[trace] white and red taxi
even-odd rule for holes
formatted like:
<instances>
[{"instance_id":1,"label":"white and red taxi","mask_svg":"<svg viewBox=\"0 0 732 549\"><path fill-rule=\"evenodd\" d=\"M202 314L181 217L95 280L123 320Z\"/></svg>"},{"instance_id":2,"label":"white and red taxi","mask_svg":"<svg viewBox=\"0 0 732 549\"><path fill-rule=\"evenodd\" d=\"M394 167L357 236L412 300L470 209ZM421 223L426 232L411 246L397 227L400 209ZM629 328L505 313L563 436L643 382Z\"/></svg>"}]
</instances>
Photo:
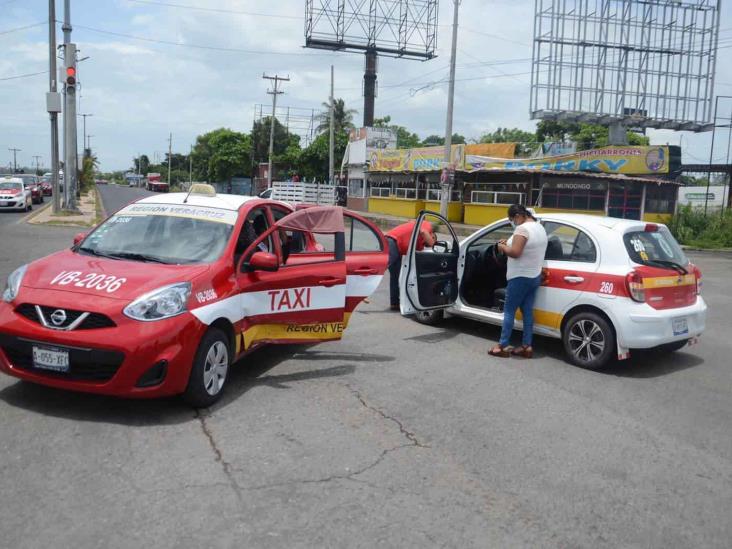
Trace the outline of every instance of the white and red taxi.
<instances>
[{"instance_id":1,"label":"white and red taxi","mask_svg":"<svg viewBox=\"0 0 732 549\"><path fill-rule=\"evenodd\" d=\"M704 329L707 307L700 294L701 272L686 257L665 225L630 220L575 214L543 214L538 217L548 235L543 284L538 290L534 311L535 333L561 339L570 362L586 368L600 369L614 358L628 358L631 349L677 350L700 336ZM445 312L496 325L502 325L506 282L506 258L497 251L496 243L511 236L513 231L507 219L482 228L460 243L445 219L431 212L423 212L416 226L420 226L425 217L435 218L449 228L453 243L438 243L433 251L415 251L416 234L412 235L411 247L402 267L400 281L402 314L415 314L418 321L434 324L440 321ZM515 328L522 329L519 320Z\"/></svg>"},{"instance_id":2,"label":"white and red taxi","mask_svg":"<svg viewBox=\"0 0 732 549\"><path fill-rule=\"evenodd\" d=\"M32 209L33 199L31 191L21 178L10 176L5 177L0 177L0 210L18 210L23 211Z\"/></svg>"},{"instance_id":3,"label":"white and red taxi","mask_svg":"<svg viewBox=\"0 0 732 549\"><path fill-rule=\"evenodd\" d=\"M354 308L377 288L388 262L385 240L379 229L360 216L336 207L313 207L296 211L281 202L250 197L216 194L210 186L194 186L194 192L151 196L126 206L87 235L78 235L72 247L21 267L10 275L0 306L0 370L24 380L60 388L128 397L154 397L182 393L194 406L208 406L220 397L231 364L253 349L265 343L317 342L340 339Z\"/></svg>"}]
</instances>

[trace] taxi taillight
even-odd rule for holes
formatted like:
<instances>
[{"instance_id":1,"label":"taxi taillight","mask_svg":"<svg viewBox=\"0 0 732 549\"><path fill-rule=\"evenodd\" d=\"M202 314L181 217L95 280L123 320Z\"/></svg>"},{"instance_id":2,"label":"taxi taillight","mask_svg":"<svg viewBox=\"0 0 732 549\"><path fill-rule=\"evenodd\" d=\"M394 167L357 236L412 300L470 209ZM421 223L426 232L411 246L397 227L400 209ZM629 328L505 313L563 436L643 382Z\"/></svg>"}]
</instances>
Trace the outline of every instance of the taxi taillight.
<instances>
[{"instance_id":1,"label":"taxi taillight","mask_svg":"<svg viewBox=\"0 0 732 549\"><path fill-rule=\"evenodd\" d=\"M702 285L702 275L701 271L697 266L692 264L691 267L696 280L696 295L701 295Z\"/></svg>"},{"instance_id":2,"label":"taxi taillight","mask_svg":"<svg viewBox=\"0 0 732 549\"><path fill-rule=\"evenodd\" d=\"M643 278L641 274L636 271L631 271L626 277L626 285L628 293L633 300L637 302L645 302L645 292L643 284Z\"/></svg>"}]
</instances>

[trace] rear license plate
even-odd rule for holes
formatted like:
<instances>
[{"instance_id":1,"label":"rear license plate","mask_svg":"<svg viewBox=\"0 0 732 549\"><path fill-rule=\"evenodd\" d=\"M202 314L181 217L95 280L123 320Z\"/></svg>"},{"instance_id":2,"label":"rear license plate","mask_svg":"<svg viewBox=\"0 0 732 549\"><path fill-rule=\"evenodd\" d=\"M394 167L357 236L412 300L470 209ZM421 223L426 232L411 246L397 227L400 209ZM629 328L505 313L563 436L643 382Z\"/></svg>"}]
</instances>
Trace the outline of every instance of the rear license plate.
<instances>
[{"instance_id":1,"label":"rear license plate","mask_svg":"<svg viewBox=\"0 0 732 549\"><path fill-rule=\"evenodd\" d=\"M59 349L33 346L33 363L36 368L60 372L68 372L69 368L69 355L68 351Z\"/></svg>"},{"instance_id":2,"label":"rear license plate","mask_svg":"<svg viewBox=\"0 0 732 549\"><path fill-rule=\"evenodd\" d=\"M685 318L680 318L678 319L673 319L672 321L673 335L675 336L684 335L689 333L687 319Z\"/></svg>"}]
</instances>

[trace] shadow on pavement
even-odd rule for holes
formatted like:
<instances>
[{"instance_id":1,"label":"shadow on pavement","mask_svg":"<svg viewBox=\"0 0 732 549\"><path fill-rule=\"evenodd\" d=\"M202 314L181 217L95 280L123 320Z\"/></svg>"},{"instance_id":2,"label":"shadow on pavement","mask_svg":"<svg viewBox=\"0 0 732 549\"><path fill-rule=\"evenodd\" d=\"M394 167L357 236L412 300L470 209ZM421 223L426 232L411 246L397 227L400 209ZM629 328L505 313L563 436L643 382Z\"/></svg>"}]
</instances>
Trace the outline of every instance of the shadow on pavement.
<instances>
[{"instance_id":1,"label":"shadow on pavement","mask_svg":"<svg viewBox=\"0 0 732 549\"><path fill-rule=\"evenodd\" d=\"M12 406L45 415L75 420L137 426L182 424L196 418L195 410L176 397L146 400L127 399L62 390L19 381L0 391L0 399ZM260 349L245 357L230 369L230 377L224 394L221 399L212 409L222 408L242 397L251 388L262 385L278 389L286 389L295 382L336 377L352 374L358 366L354 364L345 364L332 367L275 375L263 375L273 368L289 360L342 360L346 362L383 362L395 360L389 356L311 351L312 346L297 345L293 346L271 346Z\"/></svg>"}]
</instances>

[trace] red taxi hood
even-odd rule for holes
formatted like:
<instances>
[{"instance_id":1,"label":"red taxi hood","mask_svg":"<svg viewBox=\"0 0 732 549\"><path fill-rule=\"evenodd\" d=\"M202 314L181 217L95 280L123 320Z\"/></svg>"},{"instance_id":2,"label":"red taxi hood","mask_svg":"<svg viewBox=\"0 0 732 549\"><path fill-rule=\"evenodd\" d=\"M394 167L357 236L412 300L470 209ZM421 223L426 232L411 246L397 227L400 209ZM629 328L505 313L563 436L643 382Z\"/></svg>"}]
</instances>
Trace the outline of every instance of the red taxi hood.
<instances>
[{"instance_id":1,"label":"red taxi hood","mask_svg":"<svg viewBox=\"0 0 732 549\"><path fill-rule=\"evenodd\" d=\"M29 264L22 282L22 287L70 292L91 296L100 296L131 301L148 292L169 284L190 281L208 271L210 265L168 265L136 261L107 259L64 250Z\"/></svg>"},{"instance_id":2,"label":"red taxi hood","mask_svg":"<svg viewBox=\"0 0 732 549\"><path fill-rule=\"evenodd\" d=\"M19 189L14 188L10 189L0 189L0 195L10 196L14 196L20 194L22 191Z\"/></svg>"}]
</instances>

